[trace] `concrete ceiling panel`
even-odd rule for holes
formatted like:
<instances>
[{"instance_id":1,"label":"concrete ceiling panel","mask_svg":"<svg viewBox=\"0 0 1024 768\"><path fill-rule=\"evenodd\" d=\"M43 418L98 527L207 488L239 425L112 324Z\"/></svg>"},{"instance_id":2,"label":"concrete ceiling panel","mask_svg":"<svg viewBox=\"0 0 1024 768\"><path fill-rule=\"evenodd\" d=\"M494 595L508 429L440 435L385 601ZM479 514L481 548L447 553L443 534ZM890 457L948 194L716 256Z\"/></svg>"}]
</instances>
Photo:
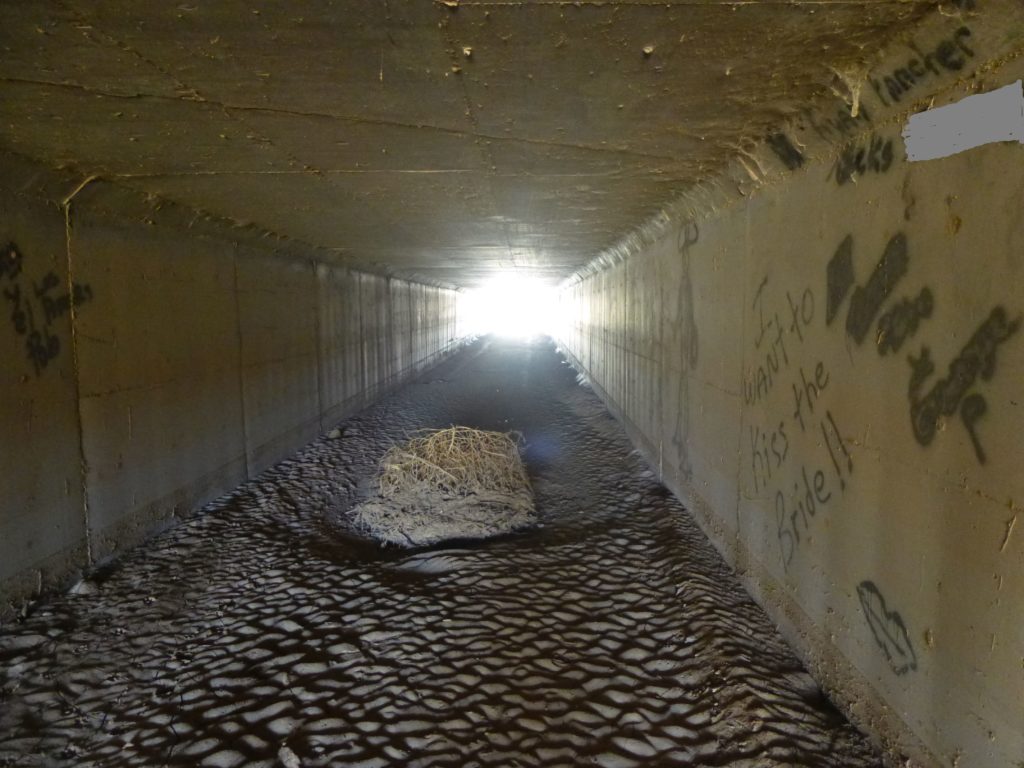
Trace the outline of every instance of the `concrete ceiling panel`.
<instances>
[{"instance_id":1,"label":"concrete ceiling panel","mask_svg":"<svg viewBox=\"0 0 1024 768\"><path fill-rule=\"evenodd\" d=\"M58 165L78 167L87 173L124 177L195 173L212 174L244 171L253 173L291 169L299 165L275 147L267 138L255 132L214 104L181 99L112 97L85 90L20 83L3 84L3 116L0 120L0 144L24 155L44 158Z\"/></svg>"},{"instance_id":2,"label":"concrete ceiling panel","mask_svg":"<svg viewBox=\"0 0 1024 768\"><path fill-rule=\"evenodd\" d=\"M465 128L465 103L437 22L441 13L431 2L368 2L364 0L300 3L254 3L241 0L219 0L215 3L145 4L129 2L75 3L74 7L90 23L103 30L209 100L236 107L261 107L287 112L345 116L369 121Z\"/></svg>"},{"instance_id":3,"label":"concrete ceiling panel","mask_svg":"<svg viewBox=\"0 0 1024 768\"><path fill-rule=\"evenodd\" d=\"M475 121L483 133L619 150L657 158L676 158L693 147L692 139L715 138L715 129L742 130L759 137L778 117L780 110L823 91L832 79L832 66L860 58L862 49L890 29L918 17L925 3L692 3L463 3L447 18L448 36L455 50L470 51L461 72ZM729 148L712 141L703 151L726 154Z\"/></svg>"},{"instance_id":4,"label":"concrete ceiling panel","mask_svg":"<svg viewBox=\"0 0 1024 768\"><path fill-rule=\"evenodd\" d=\"M3 78L9 83L14 82L63 85L69 88L90 89L96 93L127 97L144 95L172 98L182 95L181 90L171 77L155 68L136 53L125 48L77 14L64 6L40 0L26 0L13 3L0 3L0 45Z\"/></svg>"},{"instance_id":5,"label":"concrete ceiling panel","mask_svg":"<svg viewBox=\"0 0 1024 768\"><path fill-rule=\"evenodd\" d=\"M696 183L708 179L784 119L827 90L836 72L855 70L935 6L931 1L722 2L718 0L561 2L315 0L299 4L229 0L160 4L27 0L0 5L0 148L113 181L326 249L338 262L457 285L477 284L500 269L529 269L553 278L567 275L615 243Z\"/></svg>"},{"instance_id":6,"label":"concrete ceiling panel","mask_svg":"<svg viewBox=\"0 0 1024 768\"><path fill-rule=\"evenodd\" d=\"M228 110L230 114L306 165L326 173L454 173L479 172L484 162L477 139L466 133L424 126L420 127L374 123L322 115L294 115L277 112Z\"/></svg>"}]
</instances>

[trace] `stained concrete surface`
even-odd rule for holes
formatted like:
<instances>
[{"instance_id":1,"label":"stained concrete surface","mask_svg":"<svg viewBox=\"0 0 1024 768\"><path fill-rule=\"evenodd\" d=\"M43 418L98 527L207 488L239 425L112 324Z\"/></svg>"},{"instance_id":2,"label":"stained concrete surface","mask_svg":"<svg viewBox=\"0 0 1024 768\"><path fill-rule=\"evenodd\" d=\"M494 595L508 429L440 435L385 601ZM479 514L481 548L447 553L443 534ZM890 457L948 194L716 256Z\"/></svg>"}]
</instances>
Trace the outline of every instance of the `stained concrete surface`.
<instances>
[{"instance_id":1,"label":"stained concrete surface","mask_svg":"<svg viewBox=\"0 0 1024 768\"><path fill-rule=\"evenodd\" d=\"M685 192L752 150L783 121L855 76L886 47L937 9L934 0L811 2L725 2L714 0L496 2L469 0L367 3L362 0L278 4L231 0L210 4L25 0L0 6L0 147L57 166L67 167L328 250L340 263L446 285L474 285L501 269L529 268L554 280L567 276Z\"/></svg>"},{"instance_id":2,"label":"stained concrete surface","mask_svg":"<svg viewBox=\"0 0 1024 768\"><path fill-rule=\"evenodd\" d=\"M1 635L0 765L271 765L296 759L300 765L537 765L876 766L881 760L867 741L839 716L689 517L632 450L622 430L549 344L479 343L345 422L341 439L322 438L211 505L206 511L81 583L73 593L40 605L21 623ZM344 519L389 443L418 428L454 424L523 431L529 445L526 456L544 528L485 544L457 543L435 551L388 552L350 538Z\"/></svg>"}]
</instances>

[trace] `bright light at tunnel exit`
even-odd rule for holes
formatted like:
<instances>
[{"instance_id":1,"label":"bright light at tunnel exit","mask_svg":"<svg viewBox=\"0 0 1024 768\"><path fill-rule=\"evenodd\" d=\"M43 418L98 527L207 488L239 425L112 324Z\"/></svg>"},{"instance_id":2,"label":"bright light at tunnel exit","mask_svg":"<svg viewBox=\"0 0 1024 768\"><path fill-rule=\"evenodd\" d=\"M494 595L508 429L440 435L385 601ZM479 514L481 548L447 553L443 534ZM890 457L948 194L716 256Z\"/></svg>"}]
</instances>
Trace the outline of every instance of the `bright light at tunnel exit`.
<instances>
[{"instance_id":1,"label":"bright light at tunnel exit","mask_svg":"<svg viewBox=\"0 0 1024 768\"><path fill-rule=\"evenodd\" d=\"M465 333L469 335L495 334L499 336L522 339L542 335L555 336L558 311L558 296L555 288L538 279L515 275L509 275L496 278L479 288L465 292L461 298L459 310L465 320Z\"/></svg>"}]
</instances>

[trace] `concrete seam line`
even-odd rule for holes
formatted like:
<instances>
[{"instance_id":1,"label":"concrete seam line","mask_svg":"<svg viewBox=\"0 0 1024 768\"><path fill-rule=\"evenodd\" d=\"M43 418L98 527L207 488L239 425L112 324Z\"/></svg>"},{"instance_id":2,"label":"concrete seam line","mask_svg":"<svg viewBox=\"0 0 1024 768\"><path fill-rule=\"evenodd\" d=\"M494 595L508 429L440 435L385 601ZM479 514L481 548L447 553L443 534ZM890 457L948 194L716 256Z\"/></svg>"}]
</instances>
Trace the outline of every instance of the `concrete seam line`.
<instances>
[{"instance_id":1,"label":"concrete seam line","mask_svg":"<svg viewBox=\"0 0 1024 768\"><path fill-rule=\"evenodd\" d=\"M663 161L675 161L677 157L670 154L663 155L637 151L621 146L605 146L520 137L512 137L486 132L474 133L438 125L390 120L354 115L348 115L306 110L274 108L259 105L233 104L206 98L199 99L175 97L149 93L121 94L116 92L74 84L24 78L0 77L0 83L10 83L48 88L75 90L112 99L180 102L185 101L219 107L226 111L248 112L318 118L362 125L390 127L405 129L429 131L448 135L481 139L491 142L518 143L548 147L563 148ZM117 174L126 177L145 177L151 174ZM319 168L315 172L301 171L295 173L320 173Z\"/></svg>"},{"instance_id":2,"label":"concrete seam line","mask_svg":"<svg viewBox=\"0 0 1024 768\"><path fill-rule=\"evenodd\" d=\"M94 563L88 488L88 466L84 446L84 427L81 406L80 364L77 329L77 305L74 288L74 271L71 226L71 201L84 187L97 177L89 176L62 202L65 228L66 262L66 276L69 301L69 320L72 356L72 362L75 409L78 431L79 475L82 497L82 509L86 555L86 565L90 567Z\"/></svg>"},{"instance_id":3,"label":"concrete seam line","mask_svg":"<svg viewBox=\"0 0 1024 768\"><path fill-rule=\"evenodd\" d=\"M312 273L313 282L314 323L316 370L316 382L318 413L318 422L320 434L324 432L323 372L323 350L326 340L322 338L321 312L322 308L321 301L320 265L314 258L309 262Z\"/></svg>"},{"instance_id":4,"label":"concrete seam line","mask_svg":"<svg viewBox=\"0 0 1024 768\"><path fill-rule=\"evenodd\" d=\"M248 426L245 399L243 345L241 310L239 298L238 277L238 243L232 245L231 253L233 272L233 291L236 319L236 335L238 346L238 388L241 422L243 463L246 479L253 479L250 472L249 459Z\"/></svg>"}]
</instances>

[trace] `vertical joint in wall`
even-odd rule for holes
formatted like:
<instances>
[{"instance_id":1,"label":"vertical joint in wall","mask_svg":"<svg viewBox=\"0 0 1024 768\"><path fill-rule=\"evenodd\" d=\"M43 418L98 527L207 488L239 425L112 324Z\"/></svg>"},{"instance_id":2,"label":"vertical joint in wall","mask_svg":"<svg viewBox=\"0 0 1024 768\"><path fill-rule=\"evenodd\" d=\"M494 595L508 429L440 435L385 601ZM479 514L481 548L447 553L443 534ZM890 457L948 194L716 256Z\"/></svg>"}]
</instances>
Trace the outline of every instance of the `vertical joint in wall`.
<instances>
[{"instance_id":1,"label":"vertical joint in wall","mask_svg":"<svg viewBox=\"0 0 1024 768\"><path fill-rule=\"evenodd\" d=\"M69 299L69 317L75 410L78 436L79 476L82 499L82 511L86 560L86 565L91 566L94 562L89 504L88 483L88 466L85 453L80 391L80 362L77 330L78 320L76 294L74 288L74 263L72 243L72 228L71 207L73 199L88 185L97 179L97 176L88 176L60 203L64 216L66 256L66 280Z\"/></svg>"},{"instance_id":2,"label":"vertical joint in wall","mask_svg":"<svg viewBox=\"0 0 1024 768\"><path fill-rule=\"evenodd\" d=\"M310 264L313 275L314 327L314 350L316 365L316 387L317 395L319 432L323 433L325 429L324 417L325 413L323 398L323 367L322 352L325 341L322 337L321 318L322 309L320 280L319 275L319 263L315 260L311 260Z\"/></svg>"},{"instance_id":3,"label":"vertical joint in wall","mask_svg":"<svg viewBox=\"0 0 1024 768\"><path fill-rule=\"evenodd\" d=\"M243 339L241 324L241 312L239 294L238 269L238 249L235 245L232 250L233 290L236 318L236 338L238 346L238 381L242 436L242 454L245 478L251 479L249 459L248 418L246 409L245 390L245 381Z\"/></svg>"}]
</instances>

